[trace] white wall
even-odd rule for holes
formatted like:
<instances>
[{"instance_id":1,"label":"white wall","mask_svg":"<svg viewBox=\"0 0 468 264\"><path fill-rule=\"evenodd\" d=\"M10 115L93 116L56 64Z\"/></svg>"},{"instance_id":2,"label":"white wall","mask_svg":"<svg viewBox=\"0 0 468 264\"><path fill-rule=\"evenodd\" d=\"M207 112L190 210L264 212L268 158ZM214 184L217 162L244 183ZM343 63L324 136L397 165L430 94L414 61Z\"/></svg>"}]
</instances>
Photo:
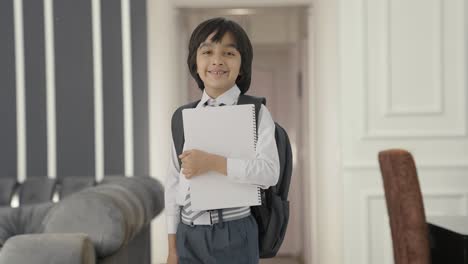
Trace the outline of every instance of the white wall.
<instances>
[{"instance_id":1,"label":"white wall","mask_svg":"<svg viewBox=\"0 0 468 264\"><path fill-rule=\"evenodd\" d=\"M169 159L170 142L171 137L170 130L170 120L173 110L180 102L178 99L181 88L177 59L178 59L176 38L177 30L177 10L173 9L169 2L164 0L148 0L147 5L148 29L148 66L149 96L150 148L150 174L164 183L166 170ZM167 251L167 243L166 222L163 212L152 223L152 263L162 263L166 261Z\"/></svg>"},{"instance_id":2,"label":"white wall","mask_svg":"<svg viewBox=\"0 0 468 264\"><path fill-rule=\"evenodd\" d=\"M377 155L379 150L398 147L410 150L414 155L419 174L427 215L467 215L468 184L467 171L468 149L466 112L466 1L418 0L409 1L397 0L342 0L340 4L340 20L341 108L341 133L343 156L345 263L392 263L392 245Z\"/></svg>"}]
</instances>

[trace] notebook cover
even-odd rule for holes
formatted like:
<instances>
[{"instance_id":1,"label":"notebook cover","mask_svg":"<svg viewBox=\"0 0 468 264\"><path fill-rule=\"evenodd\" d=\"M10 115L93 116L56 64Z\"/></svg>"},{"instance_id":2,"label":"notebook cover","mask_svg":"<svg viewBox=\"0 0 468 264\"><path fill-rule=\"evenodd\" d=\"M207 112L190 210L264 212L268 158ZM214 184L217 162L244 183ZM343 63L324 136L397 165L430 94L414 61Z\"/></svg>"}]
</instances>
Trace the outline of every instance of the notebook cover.
<instances>
[{"instance_id":1,"label":"notebook cover","mask_svg":"<svg viewBox=\"0 0 468 264\"><path fill-rule=\"evenodd\" d=\"M185 141L184 150L197 149L230 158L249 159L255 159L256 130L255 117L255 108L253 104L247 105L238 105L218 107L209 107L194 109L187 109L183 110L183 116ZM234 182L230 180L225 176L211 170L210 172L196 176L190 180L191 204L192 210L209 210L222 208L226 208L261 205L261 203L259 187L254 185Z\"/></svg>"}]
</instances>

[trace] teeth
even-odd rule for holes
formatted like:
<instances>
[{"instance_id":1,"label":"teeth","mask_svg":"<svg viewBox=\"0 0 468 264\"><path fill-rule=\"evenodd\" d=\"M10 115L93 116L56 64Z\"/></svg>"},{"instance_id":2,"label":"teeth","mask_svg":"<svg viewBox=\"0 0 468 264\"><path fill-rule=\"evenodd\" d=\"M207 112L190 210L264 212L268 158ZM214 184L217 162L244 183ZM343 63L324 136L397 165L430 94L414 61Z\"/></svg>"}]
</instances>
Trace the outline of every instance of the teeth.
<instances>
[{"instance_id":1,"label":"teeth","mask_svg":"<svg viewBox=\"0 0 468 264\"><path fill-rule=\"evenodd\" d=\"M211 73L218 75L224 74L226 72L222 71L211 71Z\"/></svg>"}]
</instances>

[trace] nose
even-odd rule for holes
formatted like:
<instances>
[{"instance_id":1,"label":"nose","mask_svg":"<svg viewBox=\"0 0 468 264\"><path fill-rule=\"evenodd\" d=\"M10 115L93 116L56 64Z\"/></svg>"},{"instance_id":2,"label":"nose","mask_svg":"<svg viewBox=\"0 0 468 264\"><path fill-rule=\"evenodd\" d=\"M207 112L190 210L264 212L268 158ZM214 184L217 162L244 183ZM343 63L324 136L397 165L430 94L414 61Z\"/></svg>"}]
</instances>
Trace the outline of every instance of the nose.
<instances>
[{"instance_id":1,"label":"nose","mask_svg":"<svg viewBox=\"0 0 468 264\"><path fill-rule=\"evenodd\" d=\"M214 54L213 58L212 56L212 65L223 65L224 63L224 62L221 55L217 54Z\"/></svg>"}]
</instances>

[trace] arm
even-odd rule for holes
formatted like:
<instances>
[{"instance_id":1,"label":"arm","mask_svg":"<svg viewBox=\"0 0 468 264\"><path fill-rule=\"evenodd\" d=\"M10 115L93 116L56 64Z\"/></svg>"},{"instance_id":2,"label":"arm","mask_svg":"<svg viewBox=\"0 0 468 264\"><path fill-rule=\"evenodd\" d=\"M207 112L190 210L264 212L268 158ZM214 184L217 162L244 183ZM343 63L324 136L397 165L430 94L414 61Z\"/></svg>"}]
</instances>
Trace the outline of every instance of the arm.
<instances>
[{"instance_id":1,"label":"arm","mask_svg":"<svg viewBox=\"0 0 468 264\"><path fill-rule=\"evenodd\" d=\"M174 234L169 234L168 237L169 250L168 254L167 263L170 264L177 264L178 262L178 258L176 248L176 235Z\"/></svg>"},{"instance_id":2,"label":"arm","mask_svg":"<svg viewBox=\"0 0 468 264\"><path fill-rule=\"evenodd\" d=\"M258 115L258 139L256 147L256 158L251 160L241 159L237 159L227 158L227 177L233 181L238 182L258 185L265 189L276 184L279 178L279 160L275 137L275 125L270 113L266 107L262 105Z\"/></svg>"},{"instance_id":3,"label":"arm","mask_svg":"<svg viewBox=\"0 0 468 264\"><path fill-rule=\"evenodd\" d=\"M167 177L165 183L165 205L168 236L169 248L169 257L177 256L176 251L176 238L175 234L177 230L177 226L179 222L179 206L176 204L177 188L179 184L179 165L175 148L174 143L172 143L171 156L167 172Z\"/></svg>"}]
</instances>

